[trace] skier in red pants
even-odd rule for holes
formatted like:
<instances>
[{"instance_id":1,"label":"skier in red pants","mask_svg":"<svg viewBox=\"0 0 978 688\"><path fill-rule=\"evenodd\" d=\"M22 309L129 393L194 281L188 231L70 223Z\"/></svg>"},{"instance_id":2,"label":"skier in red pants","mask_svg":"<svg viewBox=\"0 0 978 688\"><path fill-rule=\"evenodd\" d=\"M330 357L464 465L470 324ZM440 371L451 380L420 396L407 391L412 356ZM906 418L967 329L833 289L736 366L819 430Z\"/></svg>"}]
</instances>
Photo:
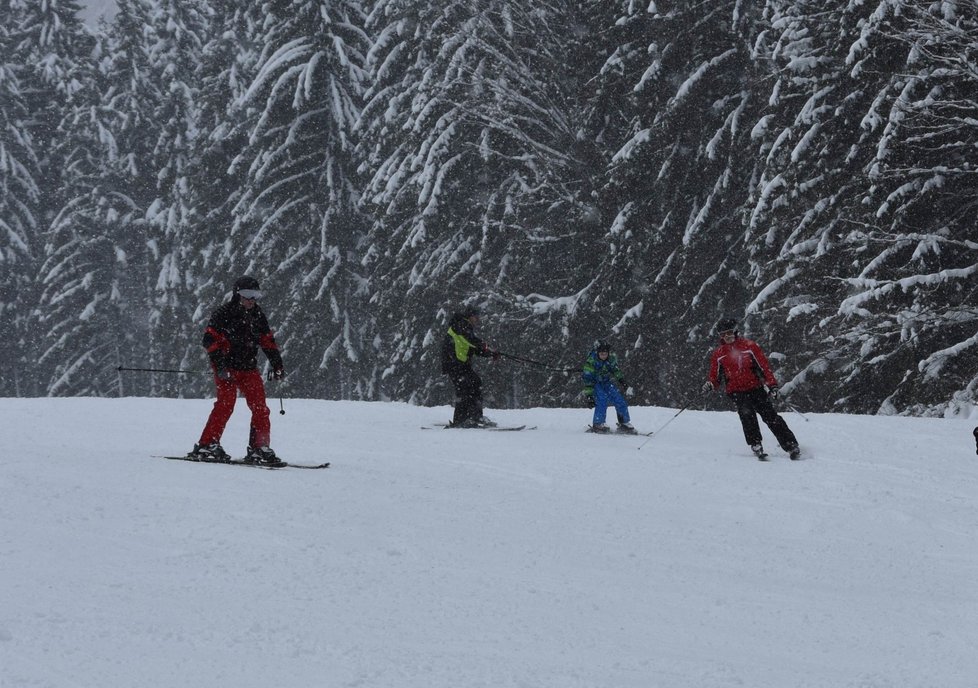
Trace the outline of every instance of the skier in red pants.
<instances>
[{"instance_id":1,"label":"skier in red pants","mask_svg":"<svg viewBox=\"0 0 978 688\"><path fill-rule=\"evenodd\" d=\"M199 461L212 462L227 462L231 459L219 442L236 403L237 391L241 391L252 414L250 433L246 462L273 466L282 464L270 446L270 413L267 405L263 380L257 366L257 351L260 346L271 364L273 378L280 381L285 375L281 355L265 315L257 302L262 296L258 280L245 276L236 281L231 300L214 311L205 331L202 342L209 356L214 373L217 398L199 441L189 456Z\"/></svg>"}]
</instances>

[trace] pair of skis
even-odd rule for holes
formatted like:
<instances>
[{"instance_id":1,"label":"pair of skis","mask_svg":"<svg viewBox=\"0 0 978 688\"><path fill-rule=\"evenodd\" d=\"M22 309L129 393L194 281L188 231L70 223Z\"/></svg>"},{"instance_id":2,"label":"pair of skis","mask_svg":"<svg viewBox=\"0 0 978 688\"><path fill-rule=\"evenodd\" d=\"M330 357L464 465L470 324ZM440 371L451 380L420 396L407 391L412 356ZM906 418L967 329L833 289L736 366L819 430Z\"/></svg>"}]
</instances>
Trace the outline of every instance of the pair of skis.
<instances>
[{"instance_id":1,"label":"pair of skis","mask_svg":"<svg viewBox=\"0 0 978 688\"><path fill-rule=\"evenodd\" d=\"M591 425L587 425L585 432L600 435L607 435L630 436L636 437L639 436L650 437L654 434L651 432L644 433L636 430L630 431L617 429L613 431L609 428L605 430L596 429Z\"/></svg>"},{"instance_id":2,"label":"pair of skis","mask_svg":"<svg viewBox=\"0 0 978 688\"><path fill-rule=\"evenodd\" d=\"M421 430L438 429L473 429L500 432L510 432L526 430L534 430L538 426L529 426L525 425L513 426L474 427L472 428L459 428L448 423L436 423L429 426L421 426Z\"/></svg>"},{"instance_id":3,"label":"pair of skis","mask_svg":"<svg viewBox=\"0 0 978 688\"><path fill-rule=\"evenodd\" d=\"M226 465L241 466L271 470L278 470L284 468L309 469L324 469L330 466L329 462L317 464L299 464L284 462L274 465L266 465L247 462L241 459L233 459L227 462L203 462L189 456L163 456L157 458L163 458L171 460L179 460L200 463L212 463L218 465Z\"/></svg>"}]
</instances>

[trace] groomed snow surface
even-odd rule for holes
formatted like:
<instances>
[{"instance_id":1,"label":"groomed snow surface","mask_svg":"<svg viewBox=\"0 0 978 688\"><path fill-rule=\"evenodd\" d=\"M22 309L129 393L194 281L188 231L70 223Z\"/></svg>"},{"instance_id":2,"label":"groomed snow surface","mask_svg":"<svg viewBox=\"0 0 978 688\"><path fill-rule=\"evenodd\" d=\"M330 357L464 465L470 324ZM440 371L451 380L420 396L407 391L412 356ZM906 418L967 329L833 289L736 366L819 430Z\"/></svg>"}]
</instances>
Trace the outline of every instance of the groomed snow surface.
<instances>
[{"instance_id":1,"label":"groomed snow surface","mask_svg":"<svg viewBox=\"0 0 978 688\"><path fill-rule=\"evenodd\" d=\"M585 434L589 411L576 408L489 411L499 423L538 425L533 431L423 430L419 426L450 419L451 410L394 404L285 400L285 416L273 398L273 447L287 460L334 463L326 471L268 470L162 460L152 455L184 454L197 438L211 404L208 400L123 399L0 399L5 430L0 483L0 687L111 688L973 688L978 682L978 464L969 421L786 413L807 455L791 463L764 429L771 463L757 462L744 443L735 413L685 411L653 438ZM223 442L238 457L246 444L248 411L241 400ZM641 430L656 430L676 414L675 409L635 408L632 419Z\"/></svg>"}]
</instances>

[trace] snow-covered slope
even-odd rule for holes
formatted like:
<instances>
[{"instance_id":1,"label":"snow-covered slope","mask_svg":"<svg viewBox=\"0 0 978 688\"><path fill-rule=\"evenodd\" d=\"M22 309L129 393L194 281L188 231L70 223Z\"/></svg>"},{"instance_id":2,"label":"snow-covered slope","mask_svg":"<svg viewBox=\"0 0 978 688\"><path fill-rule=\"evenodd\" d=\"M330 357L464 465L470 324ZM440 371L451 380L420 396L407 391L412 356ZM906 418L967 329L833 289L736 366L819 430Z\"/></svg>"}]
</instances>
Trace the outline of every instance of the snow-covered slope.
<instances>
[{"instance_id":1,"label":"snow-covered slope","mask_svg":"<svg viewBox=\"0 0 978 688\"><path fill-rule=\"evenodd\" d=\"M968 423L948 420L786 414L809 458L790 463L765 430L771 463L752 459L733 413L685 412L652 439L584 434L589 411L561 409L489 412L499 421L540 426L521 433L419 429L422 424L447 420L451 411L394 404L286 400L284 417L273 402L273 445L286 459L334 462L328 471L278 471L167 461L151 456L190 450L211 405L207 400L1 399L5 447L0 466L0 686L119 688L302 688L325 687L408 688L805 688L970 688L978 683L978 465ZM245 444L247 411L242 401L225 436L225 447L239 456ZM632 416L640 429L655 430L676 414L674 409L636 408Z\"/></svg>"}]
</instances>

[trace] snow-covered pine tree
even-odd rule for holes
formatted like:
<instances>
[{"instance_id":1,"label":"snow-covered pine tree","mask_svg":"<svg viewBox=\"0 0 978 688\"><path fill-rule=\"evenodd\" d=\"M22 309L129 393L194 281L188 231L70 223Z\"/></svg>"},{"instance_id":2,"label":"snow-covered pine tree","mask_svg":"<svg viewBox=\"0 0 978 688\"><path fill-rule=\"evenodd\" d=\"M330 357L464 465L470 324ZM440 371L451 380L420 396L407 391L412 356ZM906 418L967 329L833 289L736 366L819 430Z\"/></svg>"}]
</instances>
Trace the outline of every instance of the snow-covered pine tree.
<instances>
[{"instance_id":1,"label":"snow-covered pine tree","mask_svg":"<svg viewBox=\"0 0 978 688\"><path fill-rule=\"evenodd\" d=\"M107 123L98 129L102 156L98 182L99 198L97 215L103 231L111 240L115 259L116 285L121 334L115 339L120 352L116 365L157 367L151 353L156 335L149 316L156 294L160 251L146 223L146 211L157 196L155 175L151 166L158 128L154 119L163 97L151 65L149 50L155 34L148 30L151 10L149 0L117 0L117 12L107 30L97 64L101 111L93 119ZM154 395L166 390L171 376L125 374L117 378L116 385L127 395Z\"/></svg>"},{"instance_id":2,"label":"snow-covered pine tree","mask_svg":"<svg viewBox=\"0 0 978 688\"><path fill-rule=\"evenodd\" d=\"M863 124L864 110L873 99L874 83L884 75L882 65L855 79L846 60L871 7L852 4L827 6L813 0L783 2L772 0L764 7L770 27L755 45L756 57L770 65L771 78L759 84L766 107L753 123L752 136L757 158L752 178L753 187L745 205L746 230L753 297L748 307L748 331L759 336L777 359L777 352L791 352L779 367L785 392L804 408L834 384L831 378L852 362L851 353L840 350L822 325L848 291L840 279L852 257L842 246L846 233L858 231L859 201L868 186L863 171L873 145Z\"/></svg>"},{"instance_id":3,"label":"snow-covered pine tree","mask_svg":"<svg viewBox=\"0 0 978 688\"><path fill-rule=\"evenodd\" d=\"M10 348L6 364L0 368L0 394L8 396L37 395L38 388L33 361L37 351L31 350L32 341L28 331L28 316L36 306L36 273L42 249L38 234L38 214L40 167L28 121L29 114L20 79L23 64L15 51L13 32L21 21L21 7L19 2L4 0L0 3L0 330L7 333L6 339Z\"/></svg>"},{"instance_id":4,"label":"snow-covered pine tree","mask_svg":"<svg viewBox=\"0 0 978 688\"><path fill-rule=\"evenodd\" d=\"M757 8L732 0L696 5L678 2L617 2L618 16L613 30L618 45L602 71L605 98L617 99L625 113L629 127L615 144L612 171L603 193L616 200L618 212L607 232L608 259L601 272L592 277L603 286L595 301L615 313L610 325L627 365L632 360L638 376L630 375L646 393L645 402L679 404L688 401L696 380L700 380L713 339L711 328L719 317L738 313L749 297L741 207L749 185L747 145L753 113L761 107L754 96L755 82L764 76L753 60L751 46L764 24ZM656 365L643 364L652 357Z\"/></svg>"},{"instance_id":5,"label":"snow-covered pine tree","mask_svg":"<svg viewBox=\"0 0 978 688\"><path fill-rule=\"evenodd\" d=\"M978 1L963 0L951 3L902 3L898 6L880 6L863 24L859 41L852 46L849 61L854 78L879 67L872 52L884 49L895 55L885 83L873 93L873 104L864 115L864 126L872 131L873 153L864 170L871 186L859 202L866 211L858 235L846 237L851 269L844 276L849 292L827 327L836 330L839 341L858 361L845 380L851 388L872 390L872 394L847 394L851 410L926 415L972 412L978 389L974 356L978 343L975 295L978 290L978 229L974 221L978 198L975 182L978 165L978 97Z\"/></svg>"},{"instance_id":6,"label":"snow-covered pine tree","mask_svg":"<svg viewBox=\"0 0 978 688\"><path fill-rule=\"evenodd\" d=\"M194 320L194 294L198 278L190 269L196 255L209 241L193 231L198 228L192 176L198 153L199 85L194 81L208 29L208 4L201 0L158 0L150 8L149 21L152 36L149 50L150 70L162 96L152 115L156 128L156 139L148 165L155 179L155 197L145 211L146 240L154 247L158 268L150 317L151 333L149 359L153 367L172 368L201 367L200 334ZM186 380L172 376L160 380L168 392L179 394L187 392Z\"/></svg>"},{"instance_id":7,"label":"snow-covered pine tree","mask_svg":"<svg viewBox=\"0 0 978 688\"><path fill-rule=\"evenodd\" d=\"M756 297L750 307L753 322L776 335L781 350L792 352L785 365L795 373L786 390L816 406L861 412L940 412L954 395L968 401L974 393L973 375L959 355L975 343L969 294L974 288L974 260L968 247L974 229L968 216L974 130L960 114L975 104L967 95L975 81L968 65L968 41L974 38L974 14L956 5L917 5L913 3L850 4L829 9L817 2L771 3L771 57L779 72L769 97L771 107L755 127L764 162L750 210Z\"/></svg>"},{"instance_id":8,"label":"snow-covered pine tree","mask_svg":"<svg viewBox=\"0 0 978 688\"><path fill-rule=\"evenodd\" d=\"M29 112L25 123L31 131L38 155L41 173L38 186L44 200L42 225L46 228L60 209L57 195L61 185L61 173L64 168L63 160L58 158L59 126L75 93L82 88L94 41L79 17L80 6L77 0L46 0L42 2L29 2L22 0L9 0L12 6L20 6L19 19L10 28L15 58L20 64L21 90Z\"/></svg>"},{"instance_id":9,"label":"snow-covered pine tree","mask_svg":"<svg viewBox=\"0 0 978 688\"><path fill-rule=\"evenodd\" d=\"M483 333L504 350L530 352L559 366L566 349L567 294L578 290L579 258L587 252L577 233L580 224L595 227L597 212L591 193L603 169L580 97L588 66L579 61L567 64L583 32L575 2L551 2L542 6L500 1L488 2L454 1L437 6L383 1L372 3L368 31L374 39L368 58L371 81L360 129L362 169L367 175L362 203L375 219L364 258L371 272L370 295L380 323L384 395L428 403L450 401L451 393L439 371L439 348L449 315L465 303L484 306ZM514 369L508 364L486 374L490 405L552 402L566 391L566 381L535 369Z\"/></svg>"},{"instance_id":10,"label":"snow-covered pine tree","mask_svg":"<svg viewBox=\"0 0 978 688\"><path fill-rule=\"evenodd\" d=\"M38 162L38 200L35 233L32 238L37 248L30 283L23 285L22 304L31 306L22 310L22 329L20 340L34 363L25 369L33 372L32 394L45 394L50 376L49 358L42 355L55 335L49 331L41 296L44 274L41 269L47 253L58 250L52 244L50 232L51 222L65 204L64 190L66 165L65 148L59 128L79 90L84 87L94 41L78 17L80 8L76 0L50 0L46 2L12 2L7 6L15 11L14 20L9 26L13 58L18 64L20 88L27 111L24 126L29 130Z\"/></svg>"},{"instance_id":11,"label":"snow-covered pine tree","mask_svg":"<svg viewBox=\"0 0 978 688\"><path fill-rule=\"evenodd\" d=\"M494 287L510 316L499 328L507 346L530 358L548 363L549 370L530 366L500 371L515 393L508 401L520 405L562 405L580 403L581 381L577 370L596 339L607 339L617 317L600 296L605 285L596 279L613 261L614 249L607 233L618 213L617 199L605 192L612 152L608 142L621 140L626 121L609 81L600 78L601 70L617 48L613 27L618 16L614 4L570 1L549 3L546 9L526 7L526 16L516 13L518 70L510 68L510 83L523 86L509 89L495 121L527 123L527 133L502 131L513 143L501 159L509 161L521 186L509 188L510 222L525 230L512 233L506 249L506 272Z\"/></svg>"},{"instance_id":12,"label":"snow-covered pine tree","mask_svg":"<svg viewBox=\"0 0 978 688\"><path fill-rule=\"evenodd\" d=\"M195 331L190 334L191 343L196 345L212 310L226 299L236 275L236 244L231 238L234 221L234 208L247 190L233 170L234 161L248 145L249 132L254 128L260 111L241 102L254 77L260 55L259 28L265 17L261 3L240 3L233 0L210 0L207 39L201 50L201 58L193 80L197 86L198 130L196 152L191 173L192 204L195 209L191 231L195 239L196 250L190 258L189 269L195 277L192 300L196 307L194 314ZM207 375L187 381L186 387L211 394L212 382ZM204 368L203 350L199 349L200 362Z\"/></svg>"},{"instance_id":13,"label":"snow-covered pine tree","mask_svg":"<svg viewBox=\"0 0 978 688\"><path fill-rule=\"evenodd\" d=\"M64 162L58 196L61 207L46 235L44 260L39 272L40 283L39 326L45 334L36 361L47 395L91 395L125 394L130 391L115 368L125 359L130 332L125 308L133 306L122 300L120 286L127 272L125 256L119 246L110 191L103 175L115 150L110 132L113 114L103 97L109 85L99 79L95 59L102 54L104 44L100 41L93 52L78 57L75 81L79 85L66 101L67 114L59 125L54 157Z\"/></svg>"},{"instance_id":14,"label":"snow-covered pine tree","mask_svg":"<svg viewBox=\"0 0 978 688\"><path fill-rule=\"evenodd\" d=\"M366 399L376 395L371 382L373 363L363 350L370 345L371 315L362 306L359 247L363 232L357 207L358 199L352 133L360 113L365 41L361 3L344 0L327 4L309 0L292 2L270 1L262 6L267 15L255 40L261 51L254 79L241 99L240 107L256 109L258 115L247 144L231 168L246 184L235 211L235 222L229 242L234 273L250 273L263 282L268 308L290 372L288 384L295 394Z\"/></svg>"}]
</instances>

